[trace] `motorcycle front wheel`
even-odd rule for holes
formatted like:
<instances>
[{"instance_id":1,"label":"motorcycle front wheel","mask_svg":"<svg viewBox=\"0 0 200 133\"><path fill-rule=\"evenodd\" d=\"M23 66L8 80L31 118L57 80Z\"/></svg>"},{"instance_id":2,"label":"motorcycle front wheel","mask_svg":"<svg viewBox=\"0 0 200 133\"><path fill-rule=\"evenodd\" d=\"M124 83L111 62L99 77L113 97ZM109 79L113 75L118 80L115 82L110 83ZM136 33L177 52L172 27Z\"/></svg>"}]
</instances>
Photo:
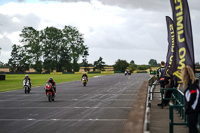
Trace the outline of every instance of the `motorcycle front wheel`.
<instances>
[{"instance_id":1,"label":"motorcycle front wheel","mask_svg":"<svg viewBox=\"0 0 200 133\"><path fill-rule=\"evenodd\" d=\"M28 93L28 90L26 86L24 87L25 93L25 94Z\"/></svg>"},{"instance_id":2,"label":"motorcycle front wheel","mask_svg":"<svg viewBox=\"0 0 200 133\"><path fill-rule=\"evenodd\" d=\"M28 88L28 93L30 93L30 88Z\"/></svg>"},{"instance_id":3,"label":"motorcycle front wheel","mask_svg":"<svg viewBox=\"0 0 200 133\"><path fill-rule=\"evenodd\" d=\"M50 94L48 94L48 101L51 102L52 100L52 98Z\"/></svg>"}]
</instances>

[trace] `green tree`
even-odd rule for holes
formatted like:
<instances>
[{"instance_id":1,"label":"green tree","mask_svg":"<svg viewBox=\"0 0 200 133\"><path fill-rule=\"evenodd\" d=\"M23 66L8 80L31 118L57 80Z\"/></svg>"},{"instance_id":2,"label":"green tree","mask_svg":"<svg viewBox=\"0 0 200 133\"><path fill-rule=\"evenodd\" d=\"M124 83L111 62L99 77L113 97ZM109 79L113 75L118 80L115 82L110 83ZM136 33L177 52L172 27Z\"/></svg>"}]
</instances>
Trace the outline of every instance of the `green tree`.
<instances>
[{"instance_id":1,"label":"green tree","mask_svg":"<svg viewBox=\"0 0 200 133\"><path fill-rule=\"evenodd\" d=\"M0 68L8 68L10 66L6 63L4 63L0 61Z\"/></svg>"},{"instance_id":2,"label":"green tree","mask_svg":"<svg viewBox=\"0 0 200 133\"><path fill-rule=\"evenodd\" d=\"M4 67L4 63L0 61L0 68L3 68Z\"/></svg>"},{"instance_id":3,"label":"green tree","mask_svg":"<svg viewBox=\"0 0 200 133\"><path fill-rule=\"evenodd\" d=\"M88 67L89 65L87 60L88 54L89 56L88 49L85 49L83 53L82 59L83 57L82 61L82 65L83 63L84 69L85 71L89 71L90 69Z\"/></svg>"},{"instance_id":4,"label":"green tree","mask_svg":"<svg viewBox=\"0 0 200 133\"><path fill-rule=\"evenodd\" d=\"M149 59L151 60L147 63L152 66L153 66L157 65L157 61L154 59Z\"/></svg>"},{"instance_id":5,"label":"green tree","mask_svg":"<svg viewBox=\"0 0 200 133\"><path fill-rule=\"evenodd\" d=\"M62 31L54 27L48 27L44 29L41 33L41 37L43 45L44 57L43 55L44 61L44 69L48 71L59 70L58 68L59 68L58 64L59 64L58 62L60 58L60 50L62 49L60 49L62 41L63 36Z\"/></svg>"},{"instance_id":6,"label":"green tree","mask_svg":"<svg viewBox=\"0 0 200 133\"><path fill-rule=\"evenodd\" d=\"M147 65L138 65L137 68L139 70L146 70L150 67Z\"/></svg>"},{"instance_id":7,"label":"green tree","mask_svg":"<svg viewBox=\"0 0 200 133\"><path fill-rule=\"evenodd\" d=\"M19 45L18 47L15 43L12 47L11 57L8 62L10 71L13 72L15 72L17 68L18 62L18 55L19 57L18 53Z\"/></svg>"},{"instance_id":8,"label":"green tree","mask_svg":"<svg viewBox=\"0 0 200 133\"><path fill-rule=\"evenodd\" d=\"M137 68L137 66L133 60L132 59L128 67L129 71L135 71Z\"/></svg>"},{"instance_id":9,"label":"green tree","mask_svg":"<svg viewBox=\"0 0 200 133\"><path fill-rule=\"evenodd\" d=\"M119 71L124 72L127 68L129 65L126 60L122 60L118 59L115 63L114 68L115 71Z\"/></svg>"},{"instance_id":10,"label":"green tree","mask_svg":"<svg viewBox=\"0 0 200 133\"><path fill-rule=\"evenodd\" d=\"M23 48L25 47L20 47L19 51L20 49L19 56L19 61L18 59L19 63L19 66L17 70L17 72L24 72L28 70L29 70L30 66L30 62L29 58L31 57L27 56L27 53L25 49Z\"/></svg>"},{"instance_id":11,"label":"green tree","mask_svg":"<svg viewBox=\"0 0 200 133\"><path fill-rule=\"evenodd\" d=\"M75 27L69 26L65 26L63 30L61 31L63 31L63 35L65 39L64 38L65 43L69 44L70 52L70 56L72 60L72 67L74 71L79 71L80 67L78 63L77 63L79 59L80 56L83 55L84 50L88 48L84 45L84 40L83 35L79 33L79 32Z\"/></svg>"},{"instance_id":12,"label":"green tree","mask_svg":"<svg viewBox=\"0 0 200 133\"><path fill-rule=\"evenodd\" d=\"M22 49L24 48L17 45L15 43L12 47L11 57L8 62L9 67L11 72L26 72L24 71L29 70L29 65L28 61L27 56L25 56L26 53L24 49Z\"/></svg>"},{"instance_id":13,"label":"green tree","mask_svg":"<svg viewBox=\"0 0 200 133\"><path fill-rule=\"evenodd\" d=\"M71 72L72 71L72 67L70 54L70 50L68 46L66 46L68 45L64 43L62 44L61 45L60 52L60 56L58 64L58 71L61 71L59 72L64 71Z\"/></svg>"},{"instance_id":14,"label":"green tree","mask_svg":"<svg viewBox=\"0 0 200 133\"><path fill-rule=\"evenodd\" d=\"M49 72L54 70L59 71L72 71L72 69L75 71L79 71L80 65L79 67L78 61L80 56L84 56L85 63L87 61L88 51L88 47L83 44L84 42L83 35L79 33L79 31L74 27L70 26L66 26L61 30L54 27L48 27L41 31L36 30L32 27L24 27L21 34L20 33L21 40L19 41L25 45L22 47L15 45L13 47L12 57L10 60L9 64L13 72L14 71L23 71L31 65L36 71L41 72L42 70L42 66L46 71L50 71ZM42 63L42 59L44 60ZM87 50L87 55L86 53Z\"/></svg>"},{"instance_id":15,"label":"green tree","mask_svg":"<svg viewBox=\"0 0 200 133\"><path fill-rule=\"evenodd\" d=\"M103 71L105 66L105 62L104 62L102 57L98 57L100 58L98 60L94 62L94 71L97 69L101 71Z\"/></svg>"},{"instance_id":16,"label":"green tree","mask_svg":"<svg viewBox=\"0 0 200 133\"><path fill-rule=\"evenodd\" d=\"M24 44L24 48L25 48L27 54L24 56L27 56L27 59L29 59L29 63L33 65L32 66L37 72L41 72L42 70L42 63L41 59L42 55L42 45L40 43L40 37L41 39L39 32L40 34L40 32L36 30L32 27L24 27L21 34L20 35L21 39L22 38L20 42L22 42Z\"/></svg>"}]
</instances>

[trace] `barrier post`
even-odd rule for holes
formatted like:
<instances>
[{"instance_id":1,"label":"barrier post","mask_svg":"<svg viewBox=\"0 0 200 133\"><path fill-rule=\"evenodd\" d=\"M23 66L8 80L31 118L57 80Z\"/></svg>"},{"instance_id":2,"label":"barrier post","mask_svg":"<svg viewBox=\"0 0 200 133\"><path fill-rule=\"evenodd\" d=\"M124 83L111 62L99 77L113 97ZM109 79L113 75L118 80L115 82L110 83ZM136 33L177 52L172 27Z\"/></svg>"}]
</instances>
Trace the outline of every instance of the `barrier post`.
<instances>
[{"instance_id":1,"label":"barrier post","mask_svg":"<svg viewBox=\"0 0 200 133\"><path fill-rule=\"evenodd\" d=\"M169 132L172 133L173 133L173 122L174 124L173 117L173 107L171 103L170 105L169 108L170 106L169 111L170 109L169 116L169 123L170 127Z\"/></svg>"}]
</instances>

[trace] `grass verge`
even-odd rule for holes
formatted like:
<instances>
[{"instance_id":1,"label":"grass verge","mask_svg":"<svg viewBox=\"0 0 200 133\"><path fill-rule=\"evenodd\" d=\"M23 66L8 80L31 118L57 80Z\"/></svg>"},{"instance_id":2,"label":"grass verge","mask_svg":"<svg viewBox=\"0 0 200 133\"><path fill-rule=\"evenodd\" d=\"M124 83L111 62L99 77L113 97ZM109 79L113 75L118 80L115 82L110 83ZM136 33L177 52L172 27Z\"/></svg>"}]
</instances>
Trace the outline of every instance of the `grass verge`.
<instances>
[{"instance_id":1,"label":"grass verge","mask_svg":"<svg viewBox=\"0 0 200 133\"><path fill-rule=\"evenodd\" d=\"M44 86L49 78L52 76L56 83L68 82L71 81L81 80L81 78L82 74L62 74L58 75L54 74L29 74L29 76L31 79L32 87L40 86ZM22 89L23 87L22 83L25 75L23 74L6 74L6 80L2 81L0 81L0 92L9 91L18 89ZM88 74L88 78L91 78L95 76L109 75L107 74Z\"/></svg>"}]
</instances>

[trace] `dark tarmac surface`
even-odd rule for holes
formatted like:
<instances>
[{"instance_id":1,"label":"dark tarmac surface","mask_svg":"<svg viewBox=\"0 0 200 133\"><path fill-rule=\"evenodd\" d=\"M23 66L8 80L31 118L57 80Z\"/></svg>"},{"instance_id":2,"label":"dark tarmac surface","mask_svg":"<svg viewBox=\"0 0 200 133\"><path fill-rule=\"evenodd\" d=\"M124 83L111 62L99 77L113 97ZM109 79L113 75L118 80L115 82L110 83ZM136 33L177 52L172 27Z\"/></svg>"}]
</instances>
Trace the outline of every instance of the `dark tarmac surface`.
<instances>
[{"instance_id":1,"label":"dark tarmac surface","mask_svg":"<svg viewBox=\"0 0 200 133\"><path fill-rule=\"evenodd\" d=\"M130 76L124 76L124 74L116 74L113 75L97 77L89 79L89 81L86 87L83 87L81 81L76 81L64 83L57 84L57 92L56 97L54 102L50 102L49 103L44 91L44 86L32 88L31 93L29 94L24 94L24 89L13 91L0 93L0 133L121 133L123 130L125 121L126 121L129 113L133 106L134 101L141 86L144 80L148 80L149 76L148 74L133 74Z\"/></svg>"}]
</instances>

